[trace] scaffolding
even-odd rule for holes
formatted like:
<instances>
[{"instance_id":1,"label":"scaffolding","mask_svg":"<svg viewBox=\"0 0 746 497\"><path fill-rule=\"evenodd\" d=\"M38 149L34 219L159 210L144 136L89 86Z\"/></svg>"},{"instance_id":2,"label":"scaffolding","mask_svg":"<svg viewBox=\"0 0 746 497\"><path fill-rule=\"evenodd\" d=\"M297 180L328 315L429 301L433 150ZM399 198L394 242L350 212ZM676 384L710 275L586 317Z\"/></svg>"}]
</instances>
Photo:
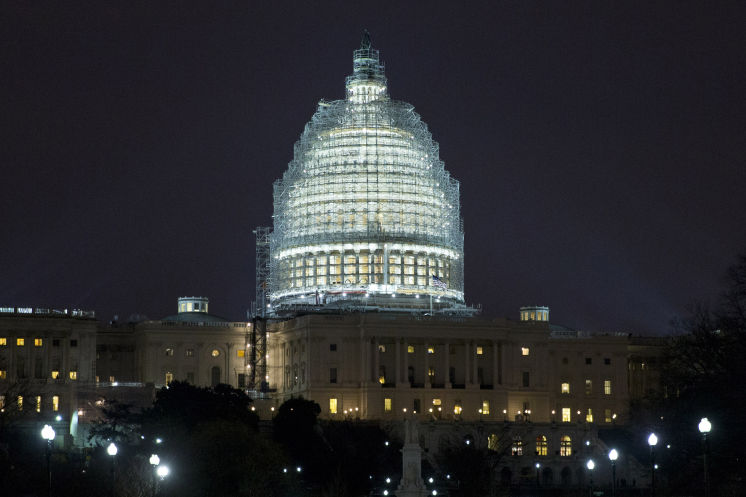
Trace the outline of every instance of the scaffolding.
<instances>
[{"instance_id":1,"label":"scaffolding","mask_svg":"<svg viewBox=\"0 0 746 497\"><path fill-rule=\"evenodd\" d=\"M274 183L274 230L270 235L269 295L270 315L276 315L282 307L305 305L320 306L346 298L368 299L372 308L401 307L403 298L422 311L427 311L431 298L450 306L464 306L463 222L460 215L459 182L450 176L439 156L439 146L412 105L389 99L386 79L378 50L372 49L366 32L360 48L353 53L353 74L346 79L346 99L322 102L294 146L294 157L283 177Z\"/></svg>"}]
</instances>

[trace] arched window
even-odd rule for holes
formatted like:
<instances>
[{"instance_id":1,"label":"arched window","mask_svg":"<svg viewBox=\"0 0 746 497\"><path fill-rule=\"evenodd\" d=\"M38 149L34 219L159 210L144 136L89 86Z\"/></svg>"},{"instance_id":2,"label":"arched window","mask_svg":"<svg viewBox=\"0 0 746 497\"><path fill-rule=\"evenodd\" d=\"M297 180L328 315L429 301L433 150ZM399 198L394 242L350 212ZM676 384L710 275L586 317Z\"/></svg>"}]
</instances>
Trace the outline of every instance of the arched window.
<instances>
[{"instance_id":1,"label":"arched window","mask_svg":"<svg viewBox=\"0 0 746 497\"><path fill-rule=\"evenodd\" d=\"M560 456L572 456L572 444L570 436L565 435L561 437L560 452Z\"/></svg>"},{"instance_id":2,"label":"arched window","mask_svg":"<svg viewBox=\"0 0 746 497\"><path fill-rule=\"evenodd\" d=\"M547 439L545 435L540 435L536 437L536 455L541 456L547 456Z\"/></svg>"}]
</instances>

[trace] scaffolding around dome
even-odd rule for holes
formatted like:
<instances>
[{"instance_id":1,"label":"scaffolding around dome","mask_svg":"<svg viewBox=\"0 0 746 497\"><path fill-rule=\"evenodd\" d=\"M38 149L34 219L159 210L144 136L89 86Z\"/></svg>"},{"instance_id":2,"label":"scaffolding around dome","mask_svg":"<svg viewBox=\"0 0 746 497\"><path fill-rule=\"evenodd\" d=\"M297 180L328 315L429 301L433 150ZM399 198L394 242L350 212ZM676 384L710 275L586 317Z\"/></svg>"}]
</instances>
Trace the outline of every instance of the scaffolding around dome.
<instances>
[{"instance_id":1,"label":"scaffolding around dome","mask_svg":"<svg viewBox=\"0 0 746 497\"><path fill-rule=\"evenodd\" d=\"M308 307L379 309L419 312L464 308L463 267L463 224L460 214L459 183L449 175L439 157L439 146L412 105L389 99L386 81L378 50L371 49L369 37L364 36L361 48L353 52L353 74L346 79L347 96L344 100L322 101L294 147L294 157L283 177L274 183L274 229L270 237L269 305L274 315L286 310Z\"/></svg>"}]
</instances>

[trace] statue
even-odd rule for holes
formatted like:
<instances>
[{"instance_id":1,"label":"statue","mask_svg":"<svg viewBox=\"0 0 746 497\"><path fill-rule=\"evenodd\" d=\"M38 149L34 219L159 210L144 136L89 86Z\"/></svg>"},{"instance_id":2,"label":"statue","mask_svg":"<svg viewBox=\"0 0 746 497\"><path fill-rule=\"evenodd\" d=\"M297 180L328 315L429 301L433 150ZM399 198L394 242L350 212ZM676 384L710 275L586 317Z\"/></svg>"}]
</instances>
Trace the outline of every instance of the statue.
<instances>
[{"instance_id":1,"label":"statue","mask_svg":"<svg viewBox=\"0 0 746 497\"><path fill-rule=\"evenodd\" d=\"M371 42L370 35L367 29L365 29L362 37L360 49L365 49L367 50L371 48Z\"/></svg>"},{"instance_id":2,"label":"statue","mask_svg":"<svg viewBox=\"0 0 746 497\"><path fill-rule=\"evenodd\" d=\"M404 444L401 450L402 454L402 478L398 487L395 493L396 497L426 497L426 490L424 482L421 476L421 456L422 450L419 444L418 422L415 416L413 415L404 419Z\"/></svg>"}]
</instances>

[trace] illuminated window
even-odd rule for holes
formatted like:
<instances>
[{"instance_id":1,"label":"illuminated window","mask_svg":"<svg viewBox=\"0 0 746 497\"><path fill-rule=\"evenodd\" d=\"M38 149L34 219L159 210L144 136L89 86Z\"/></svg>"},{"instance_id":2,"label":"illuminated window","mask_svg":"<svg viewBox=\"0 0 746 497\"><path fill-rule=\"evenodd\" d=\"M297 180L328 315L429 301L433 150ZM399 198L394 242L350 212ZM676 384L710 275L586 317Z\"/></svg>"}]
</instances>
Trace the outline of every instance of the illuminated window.
<instances>
[{"instance_id":1,"label":"illuminated window","mask_svg":"<svg viewBox=\"0 0 746 497\"><path fill-rule=\"evenodd\" d=\"M570 392L570 383L568 382L565 382L561 383L561 393L564 394L569 394Z\"/></svg>"},{"instance_id":2,"label":"illuminated window","mask_svg":"<svg viewBox=\"0 0 746 497\"><path fill-rule=\"evenodd\" d=\"M34 341L34 346L37 347L41 347L43 344L43 339L41 338L35 338Z\"/></svg>"},{"instance_id":3,"label":"illuminated window","mask_svg":"<svg viewBox=\"0 0 746 497\"><path fill-rule=\"evenodd\" d=\"M490 413L490 405L489 400L483 400L482 405L482 414L485 415L489 415Z\"/></svg>"},{"instance_id":4,"label":"illuminated window","mask_svg":"<svg viewBox=\"0 0 746 497\"><path fill-rule=\"evenodd\" d=\"M391 412L392 410L392 399L390 398L384 398L384 411L387 412Z\"/></svg>"},{"instance_id":5,"label":"illuminated window","mask_svg":"<svg viewBox=\"0 0 746 497\"><path fill-rule=\"evenodd\" d=\"M611 409L605 409L604 412L604 419L606 423L611 423L613 418L612 417L612 413Z\"/></svg>"},{"instance_id":6,"label":"illuminated window","mask_svg":"<svg viewBox=\"0 0 746 497\"><path fill-rule=\"evenodd\" d=\"M457 400L454 406L454 414L456 415L460 415L462 412L462 406L460 402L460 400Z\"/></svg>"},{"instance_id":7,"label":"illuminated window","mask_svg":"<svg viewBox=\"0 0 746 497\"><path fill-rule=\"evenodd\" d=\"M330 414L336 414L337 412L337 398L330 398L329 401L329 410Z\"/></svg>"},{"instance_id":8,"label":"illuminated window","mask_svg":"<svg viewBox=\"0 0 746 497\"><path fill-rule=\"evenodd\" d=\"M522 456L523 454L523 444L522 439L518 437L513 439L512 447L511 448L511 452L513 456Z\"/></svg>"},{"instance_id":9,"label":"illuminated window","mask_svg":"<svg viewBox=\"0 0 746 497\"><path fill-rule=\"evenodd\" d=\"M7 375L7 371L5 370L0 370L0 380L2 380L6 379Z\"/></svg>"},{"instance_id":10,"label":"illuminated window","mask_svg":"<svg viewBox=\"0 0 746 497\"><path fill-rule=\"evenodd\" d=\"M611 380L609 379L605 380L604 381L604 394L607 395L611 395L612 391L611 386Z\"/></svg>"},{"instance_id":11,"label":"illuminated window","mask_svg":"<svg viewBox=\"0 0 746 497\"><path fill-rule=\"evenodd\" d=\"M562 409L562 422L571 422L571 409L566 407Z\"/></svg>"},{"instance_id":12,"label":"illuminated window","mask_svg":"<svg viewBox=\"0 0 746 497\"><path fill-rule=\"evenodd\" d=\"M109 381L110 383L114 383L116 381L115 376L109 376Z\"/></svg>"},{"instance_id":13,"label":"illuminated window","mask_svg":"<svg viewBox=\"0 0 746 497\"><path fill-rule=\"evenodd\" d=\"M385 366L381 365L379 367L379 383L384 385L386 381L386 377Z\"/></svg>"},{"instance_id":14,"label":"illuminated window","mask_svg":"<svg viewBox=\"0 0 746 497\"><path fill-rule=\"evenodd\" d=\"M436 374L435 370L433 367L429 367L428 370L428 376L431 382L434 378Z\"/></svg>"},{"instance_id":15,"label":"illuminated window","mask_svg":"<svg viewBox=\"0 0 746 497\"><path fill-rule=\"evenodd\" d=\"M211 356L214 357L218 357L220 355L220 351L217 349L213 349L211 352Z\"/></svg>"},{"instance_id":16,"label":"illuminated window","mask_svg":"<svg viewBox=\"0 0 746 497\"><path fill-rule=\"evenodd\" d=\"M192 348L187 348L185 351L185 356L188 357L193 357L194 355L194 349Z\"/></svg>"},{"instance_id":17,"label":"illuminated window","mask_svg":"<svg viewBox=\"0 0 746 497\"><path fill-rule=\"evenodd\" d=\"M17 346L21 347L25 345L25 339L23 338L17 338L16 343Z\"/></svg>"},{"instance_id":18,"label":"illuminated window","mask_svg":"<svg viewBox=\"0 0 746 497\"><path fill-rule=\"evenodd\" d=\"M170 384L173 380L174 376L173 373L169 372L168 371L165 375L165 381L166 385Z\"/></svg>"},{"instance_id":19,"label":"illuminated window","mask_svg":"<svg viewBox=\"0 0 746 497\"><path fill-rule=\"evenodd\" d=\"M411 345L408 345L407 348L407 352L410 353L410 354L415 352L415 347Z\"/></svg>"},{"instance_id":20,"label":"illuminated window","mask_svg":"<svg viewBox=\"0 0 746 497\"><path fill-rule=\"evenodd\" d=\"M536 455L543 456L547 456L547 439L545 435L541 435L536 437Z\"/></svg>"},{"instance_id":21,"label":"illuminated window","mask_svg":"<svg viewBox=\"0 0 746 497\"><path fill-rule=\"evenodd\" d=\"M166 348L165 351L165 355L168 356L173 356L174 354L174 349L172 348Z\"/></svg>"},{"instance_id":22,"label":"illuminated window","mask_svg":"<svg viewBox=\"0 0 746 497\"><path fill-rule=\"evenodd\" d=\"M591 423L593 422L593 413L591 408L588 408L586 416L586 422Z\"/></svg>"},{"instance_id":23,"label":"illuminated window","mask_svg":"<svg viewBox=\"0 0 746 497\"><path fill-rule=\"evenodd\" d=\"M17 398L17 402L18 410L21 411L23 410L23 396L18 396Z\"/></svg>"},{"instance_id":24,"label":"illuminated window","mask_svg":"<svg viewBox=\"0 0 746 497\"><path fill-rule=\"evenodd\" d=\"M7 346L7 338L3 337L0 337L0 346Z\"/></svg>"},{"instance_id":25,"label":"illuminated window","mask_svg":"<svg viewBox=\"0 0 746 497\"><path fill-rule=\"evenodd\" d=\"M483 347L481 346L477 346L476 349L476 354L479 355L483 355Z\"/></svg>"},{"instance_id":26,"label":"illuminated window","mask_svg":"<svg viewBox=\"0 0 746 497\"><path fill-rule=\"evenodd\" d=\"M245 357L245 350L243 349L238 349L237 352L237 356L238 358L242 358Z\"/></svg>"},{"instance_id":27,"label":"illuminated window","mask_svg":"<svg viewBox=\"0 0 746 497\"><path fill-rule=\"evenodd\" d=\"M499 438L497 434L493 433L489 434L487 439L488 443L488 450L495 451L499 450Z\"/></svg>"},{"instance_id":28,"label":"illuminated window","mask_svg":"<svg viewBox=\"0 0 746 497\"><path fill-rule=\"evenodd\" d=\"M585 382L585 395L591 395L592 393L592 380L590 379L586 379Z\"/></svg>"},{"instance_id":29,"label":"illuminated window","mask_svg":"<svg viewBox=\"0 0 746 497\"><path fill-rule=\"evenodd\" d=\"M385 353L386 351L386 346L384 345L380 345L378 346L379 352L381 352Z\"/></svg>"},{"instance_id":30,"label":"illuminated window","mask_svg":"<svg viewBox=\"0 0 746 497\"><path fill-rule=\"evenodd\" d=\"M434 354L434 348L435 347L429 346L427 348L427 353L430 354Z\"/></svg>"},{"instance_id":31,"label":"illuminated window","mask_svg":"<svg viewBox=\"0 0 746 497\"><path fill-rule=\"evenodd\" d=\"M56 395L52 397L52 407L53 411L58 411L59 409L59 396Z\"/></svg>"},{"instance_id":32,"label":"illuminated window","mask_svg":"<svg viewBox=\"0 0 746 497\"><path fill-rule=\"evenodd\" d=\"M37 413L41 412L41 406L42 400L41 396L36 396L35 401L36 401L36 405L35 409Z\"/></svg>"},{"instance_id":33,"label":"illuminated window","mask_svg":"<svg viewBox=\"0 0 746 497\"><path fill-rule=\"evenodd\" d=\"M564 457L572 455L572 444L571 439L568 435L561 436L560 449L560 456L564 456Z\"/></svg>"},{"instance_id":34,"label":"illuminated window","mask_svg":"<svg viewBox=\"0 0 746 497\"><path fill-rule=\"evenodd\" d=\"M523 347L522 346L521 351L522 356L529 356L530 352L530 349L527 347Z\"/></svg>"},{"instance_id":35,"label":"illuminated window","mask_svg":"<svg viewBox=\"0 0 746 497\"><path fill-rule=\"evenodd\" d=\"M69 378L72 380L77 380L77 371L71 370L69 373Z\"/></svg>"},{"instance_id":36,"label":"illuminated window","mask_svg":"<svg viewBox=\"0 0 746 497\"><path fill-rule=\"evenodd\" d=\"M51 371L51 378L54 379L58 379L59 377L59 372L58 370L55 370Z\"/></svg>"}]
</instances>

